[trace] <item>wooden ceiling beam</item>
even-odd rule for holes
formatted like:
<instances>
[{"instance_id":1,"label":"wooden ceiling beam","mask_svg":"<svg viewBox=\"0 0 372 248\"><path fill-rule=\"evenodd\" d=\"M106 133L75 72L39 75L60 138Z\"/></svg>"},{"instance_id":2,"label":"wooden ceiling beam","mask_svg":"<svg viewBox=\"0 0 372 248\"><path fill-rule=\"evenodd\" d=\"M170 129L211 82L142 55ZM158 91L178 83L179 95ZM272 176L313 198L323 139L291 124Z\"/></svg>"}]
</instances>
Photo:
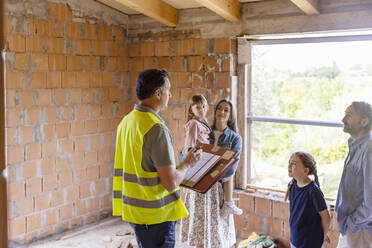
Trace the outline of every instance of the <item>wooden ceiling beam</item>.
<instances>
[{"instance_id":1,"label":"wooden ceiling beam","mask_svg":"<svg viewBox=\"0 0 372 248\"><path fill-rule=\"evenodd\" d=\"M292 2L304 12L308 15L313 15L318 14L320 13L318 7L318 0L291 0Z\"/></svg>"},{"instance_id":2,"label":"wooden ceiling beam","mask_svg":"<svg viewBox=\"0 0 372 248\"><path fill-rule=\"evenodd\" d=\"M178 22L178 18L177 9L166 3L161 0L98 0L98 1L107 5L120 11L120 6L124 7L125 6L130 8L152 18L168 26L172 26L172 27L176 26Z\"/></svg>"},{"instance_id":3,"label":"wooden ceiling beam","mask_svg":"<svg viewBox=\"0 0 372 248\"><path fill-rule=\"evenodd\" d=\"M240 19L240 4L238 0L194 0L203 6L207 8L226 19L227 20L234 22L238 22Z\"/></svg>"}]
</instances>

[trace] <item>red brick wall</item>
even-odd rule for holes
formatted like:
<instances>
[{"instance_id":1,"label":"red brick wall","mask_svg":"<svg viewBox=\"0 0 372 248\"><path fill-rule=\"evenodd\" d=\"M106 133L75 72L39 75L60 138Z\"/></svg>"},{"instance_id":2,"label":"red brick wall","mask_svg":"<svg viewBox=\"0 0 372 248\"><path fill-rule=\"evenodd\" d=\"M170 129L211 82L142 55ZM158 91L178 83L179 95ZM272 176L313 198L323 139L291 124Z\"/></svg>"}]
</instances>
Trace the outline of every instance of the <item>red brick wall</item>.
<instances>
[{"instance_id":1,"label":"red brick wall","mask_svg":"<svg viewBox=\"0 0 372 248\"><path fill-rule=\"evenodd\" d=\"M74 22L71 10L64 4L48 3L48 18L42 19L31 15L25 16L12 13L6 15L5 29L7 34L6 65L6 139L8 182L8 214L9 238L14 241L24 243L95 221L111 214L111 189L116 127L123 115L129 112L136 100L134 88L136 78L139 72L148 68L165 68L171 72L172 94L168 110L162 114L172 132L176 149L183 147L183 128L185 121L187 103L193 94L199 93L204 94L212 105L221 97L229 97L231 93L231 75L235 75L236 40L228 38L202 39L199 31L170 31L140 34L127 37L121 27Z\"/></svg>"},{"instance_id":2,"label":"red brick wall","mask_svg":"<svg viewBox=\"0 0 372 248\"><path fill-rule=\"evenodd\" d=\"M133 104L133 100L128 102L125 95L128 87L128 62L125 32L120 27L72 22L71 9L63 4L49 3L48 15L47 19L39 19L33 16L19 16L15 13L6 16L7 47L6 54L6 140L8 179L8 204L9 238L22 243L94 221L109 215L111 211L111 175L114 153L114 142L117 123Z\"/></svg>"},{"instance_id":3,"label":"red brick wall","mask_svg":"<svg viewBox=\"0 0 372 248\"><path fill-rule=\"evenodd\" d=\"M267 191L266 194L241 192L235 192L235 197L239 198L239 207L243 209L243 214L239 216L235 215L234 218L237 235L240 240L247 238L252 232L268 235L278 239L281 247L289 247L289 206L288 202L283 202L283 199L277 196L270 196ZM337 247L339 233L337 223L334 212L331 210L331 220L329 236L332 242L326 247L333 248Z\"/></svg>"}]
</instances>

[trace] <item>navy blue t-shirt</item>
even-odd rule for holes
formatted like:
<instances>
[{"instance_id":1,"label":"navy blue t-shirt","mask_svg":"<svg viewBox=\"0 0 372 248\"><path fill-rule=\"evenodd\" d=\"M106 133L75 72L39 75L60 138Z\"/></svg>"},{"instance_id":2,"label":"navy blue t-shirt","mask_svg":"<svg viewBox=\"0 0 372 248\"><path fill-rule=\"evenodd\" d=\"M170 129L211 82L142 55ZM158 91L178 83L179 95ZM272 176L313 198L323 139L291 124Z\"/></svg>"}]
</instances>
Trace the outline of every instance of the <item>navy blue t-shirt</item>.
<instances>
[{"instance_id":1,"label":"navy blue t-shirt","mask_svg":"<svg viewBox=\"0 0 372 248\"><path fill-rule=\"evenodd\" d=\"M297 186L295 179L290 191L289 199L290 203L290 239L292 244L297 248L320 248L324 241L324 234L321 222L321 216L317 213L328 208L327 207L323 194L318 186L313 181L307 185L301 188Z\"/></svg>"}]
</instances>

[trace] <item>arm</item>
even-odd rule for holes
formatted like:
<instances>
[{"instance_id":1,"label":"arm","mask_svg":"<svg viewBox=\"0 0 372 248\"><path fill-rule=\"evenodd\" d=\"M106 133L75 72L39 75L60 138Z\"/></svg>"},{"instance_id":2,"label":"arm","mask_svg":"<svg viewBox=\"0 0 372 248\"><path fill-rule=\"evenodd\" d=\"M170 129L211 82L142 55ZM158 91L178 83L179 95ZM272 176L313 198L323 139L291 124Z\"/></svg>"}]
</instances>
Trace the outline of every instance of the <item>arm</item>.
<instances>
[{"instance_id":1,"label":"arm","mask_svg":"<svg viewBox=\"0 0 372 248\"><path fill-rule=\"evenodd\" d=\"M368 144L365 158L362 159L366 161L363 165L363 176L364 180L363 195L363 202L356 209L348 218L347 222L351 222L355 225L362 225L364 226L372 224L372 196L371 192L372 186L372 143Z\"/></svg>"},{"instance_id":2,"label":"arm","mask_svg":"<svg viewBox=\"0 0 372 248\"><path fill-rule=\"evenodd\" d=\"M172 165L157 167L156 168L158 172L160 179L161 183L164 187L166 189L170 192L172 192L183 180L187 171L200 159L201 155L201 150L195 152L195 148L193 148L188 154L184 160L176 167Z\"/></svg>"},{"instance_id":3,"label":"arm","mask_svg":"<svg viewBox=\"0 0 372 248\"><path fill-rule=\"evenodd\" d=\"M329 228L330 222L330 218L329 211L327 209L321 210L323 211L318 212L321 218L321 221L324 234L324 239L328 242L330 242L328 235Z\"/></svg>"},{"instance_id":4,"label":"arm","mask_svg":"<svg viewBox=\"0 0 372 248\"><path fill-rule=\"evenodd\" d=\"M193 147L196 145L198 136L198 131L199 133L197 121L193 120L189 120L185 126L185 136L186 134L185 140L185 144L183 150L183 155L185 155L186 154L189 147Z\"/></svg>"}]
</instances>

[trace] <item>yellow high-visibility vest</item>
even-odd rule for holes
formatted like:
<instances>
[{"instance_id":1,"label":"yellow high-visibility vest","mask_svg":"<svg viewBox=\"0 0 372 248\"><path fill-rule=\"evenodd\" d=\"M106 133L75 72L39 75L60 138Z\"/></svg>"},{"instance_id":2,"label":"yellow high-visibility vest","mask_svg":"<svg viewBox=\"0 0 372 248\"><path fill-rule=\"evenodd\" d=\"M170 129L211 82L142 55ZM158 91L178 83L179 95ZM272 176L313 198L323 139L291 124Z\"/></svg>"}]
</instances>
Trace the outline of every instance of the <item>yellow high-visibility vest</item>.
<instances>
[{"instance_id":1,"label":"yellow high-visibility vest","mask_svg":"<svg viewBox=\"0 0 372 248\"><path fill-rule=\"evenodd\" d=\"M134 110L123 118L117 129L116 146L113 185L113 216L121 216L124 221L140 224L146 224L150 225L170 221L175 221L188 216L188 213L180 197L180 191L178 186L173 192L168 192L160 182L159 173L144 171L141 164L142 160L143 139L146 133L156 124L164 125L153 113Z\"/></svg>"}]
</instances>

